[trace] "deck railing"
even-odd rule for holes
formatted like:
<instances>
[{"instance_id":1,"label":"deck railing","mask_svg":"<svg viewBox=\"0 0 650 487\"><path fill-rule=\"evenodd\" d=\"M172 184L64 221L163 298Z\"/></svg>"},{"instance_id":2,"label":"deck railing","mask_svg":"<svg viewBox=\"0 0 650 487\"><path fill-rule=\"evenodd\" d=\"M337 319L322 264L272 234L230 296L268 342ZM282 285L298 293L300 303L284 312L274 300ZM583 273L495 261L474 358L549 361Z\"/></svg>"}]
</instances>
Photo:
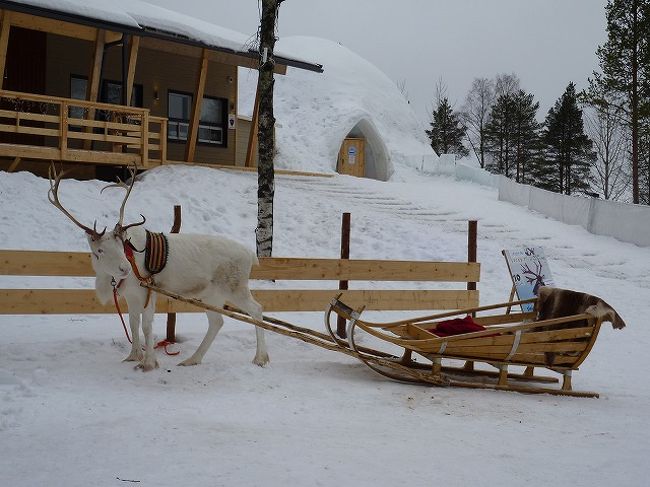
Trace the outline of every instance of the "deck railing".
<instances>
[{"instance_id":1,"label":"deck railing","mask_svg":"<svg viewBox=\"0 0 650 487\"><path fill-rule=\"evenodd\" d=\"M98 164L135 164L139 167L145 168L164 163L167 158L167 118L150 116L148 109L50 96L0 90L0 157L35 159L47 159L72 162L86 162Z\"/></svg>"}]
</instances>

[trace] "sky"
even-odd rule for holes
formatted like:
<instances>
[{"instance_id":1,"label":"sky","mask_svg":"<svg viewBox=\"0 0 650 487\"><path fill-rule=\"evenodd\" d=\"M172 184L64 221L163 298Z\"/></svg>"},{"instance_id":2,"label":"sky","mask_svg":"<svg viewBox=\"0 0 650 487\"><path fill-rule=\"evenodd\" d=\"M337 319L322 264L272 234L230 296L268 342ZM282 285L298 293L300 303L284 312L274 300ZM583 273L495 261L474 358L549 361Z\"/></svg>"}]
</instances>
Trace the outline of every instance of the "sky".
<instances>
[{"instance_id":1,"label":"sky","mask_svg":"<svg viewBox=\"0 0 650 487\"><path fill-rule=\"evenodd\" d=\"M309 35L337 41L374 64L397 84L403 84L416 114L425 123L429 121L435 93L435 85L440 78L446 84L448 97L457 110L461 107L473 79L477 77L491 78L500 73L515 73L520 77L522 88L532 93L540 103L539 120L543 117L572 80L579 89L585 87L587 78L597 66L596 48L606 40L604 8L607 0L403 0L399 2L386 0L287 0L281 4L277 36ZM254 36L259 25L258 0L185 0L182 4L177 0L147 0L152 3Z\"/></svg>"}]
</instances>

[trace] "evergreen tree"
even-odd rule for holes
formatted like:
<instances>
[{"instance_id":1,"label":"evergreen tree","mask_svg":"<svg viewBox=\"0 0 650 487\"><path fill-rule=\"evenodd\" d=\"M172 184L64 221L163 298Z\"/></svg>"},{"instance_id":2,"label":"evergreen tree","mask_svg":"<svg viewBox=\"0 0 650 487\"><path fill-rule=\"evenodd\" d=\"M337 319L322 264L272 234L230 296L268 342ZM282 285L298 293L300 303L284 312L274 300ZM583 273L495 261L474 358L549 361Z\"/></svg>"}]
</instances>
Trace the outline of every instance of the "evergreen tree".
<instances>
[{"instance_id":1,"label":"evergreen tree","mask_svg":"<svg viewBox=\"0 0 650 487\"><path fill-rule=\"evenodd\" d=\"M648 33L650 29L650 0L608 0L606 11L608 39L604 45L598 48L597 53L602 74L594 73L596 82L606 91L615 91L624 96L624 107L626 112L631 136L632 181L633 203L639 203L639 151L640 123L643 117L643 111L648 109L650 93L650 43Z\"/></svg>"},{"instance_id":2,"label":"evergreen tree","mask_svg":"<svg viewBox=\"0 0 650 487\"><path fill-rule=\"evenodd\" d=\"M490 160L485 166L492 172L510 177L511 176L512 156L512 150L511 146L513 137L513 126L514 98L512 94L500 94L491 109L489 121L486 125L485 130L485 139L486 151L490 156Z\"/></svg>"},{"instance_id":3,"label":"evergreen tree","mask_svg":"<svg viewBox=\"0 0 650 487\"><path fill-rule=\"evenodd\" d=\"M540 124L536 119L539 103L533 101L535 95L529 94L520 89L514 96L512 105L513 111L512 122L512 140L515 170L515 180L520 183L524 184L532 182L532 176L529 172L529 167L539 153L540 147L539 138Z\"/></svg>"},{"instance_id":4,"label":"evergreen tree","mask_svg":"<svg viewBox=\"0 0 650 487\"><path fill-rule=\"evenodd\" d=\"M537 173L537 186L564 194L569 194L587 191L590 186L590 167L596 156L592 149L593 143L584 132L584 125L582 115L582 110L578 107L575 85L571 82L564 93L549 111L546 118L543 136L545 145L546 167L542 164Z\"/></svg>"},{"instance_id":5,"label":"evergreen tree","mask_svg":"<svg viewBox=\"0 0 650 487\"><path fill-rule=\"evenodd\" d=\"M437 155L452 153L462 156L467 156L469 153L468 149L462 144L466 134L466 128L461 122L458 114L454 111L446 97L439 98L437 107L434 110L432 116L431 129L425 131L431 142L431 146Z\"/></svg>"}]
</instances>

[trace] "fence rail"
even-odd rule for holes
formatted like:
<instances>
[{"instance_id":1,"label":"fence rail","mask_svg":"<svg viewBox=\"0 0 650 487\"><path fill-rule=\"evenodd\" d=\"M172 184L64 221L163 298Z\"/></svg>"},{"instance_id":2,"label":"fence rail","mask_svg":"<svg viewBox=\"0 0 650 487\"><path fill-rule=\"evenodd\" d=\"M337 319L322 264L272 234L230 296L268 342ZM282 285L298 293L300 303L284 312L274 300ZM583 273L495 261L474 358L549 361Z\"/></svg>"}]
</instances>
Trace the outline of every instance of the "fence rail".
<instances>
[{"instance_id":1,"label":"fence rail","mask_svg":"<svg viewBox=\"0 0 650 487\"><path fill-rule=\"evenodd\" d=\"M397 261L284 258L264 258L252 269L251 280L333 281L329 289L259 289L252 292L266 312L297 311L321 311L336 294L343 291L345 301L354 306L365 305L368 310L442 310L464 308L478 306L479 292L475 290L455 289L356 289L341 291L335 288L339 280L392 282L440 282L463 283L480 281L480 263L470 262ZM113 305L103 305L98 302L93 289L0 289L0 314L86 314L115 312ZM13 250L2 250L0 254L0 276L63 276L86 277L94 276L90 261L90 254L83 252L45 252ZM204 310L160 296L157 305L157 312L198 312Z\"/></svg>"},{"instance_id":2,"label":"fence rail","mask_svg":"<svg viewBox=\"0 0 650 487\"><path fill-rule=\"evenodd\" d=\"M50 96L0 90L0 156L17 158L52 159L61 161L115 164L135 164L142 168L164 163L167 158L167 118L150 116L148 109Z\"/></svg>"}]
</instances>

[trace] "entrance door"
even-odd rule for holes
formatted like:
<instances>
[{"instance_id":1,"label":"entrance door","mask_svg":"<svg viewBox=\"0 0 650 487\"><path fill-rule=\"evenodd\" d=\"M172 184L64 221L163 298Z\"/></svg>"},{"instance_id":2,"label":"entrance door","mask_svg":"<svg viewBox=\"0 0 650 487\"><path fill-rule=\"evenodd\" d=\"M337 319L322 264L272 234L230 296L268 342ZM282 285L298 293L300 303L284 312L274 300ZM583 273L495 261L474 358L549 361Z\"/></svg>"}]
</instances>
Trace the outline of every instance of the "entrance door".
<instances>
[{"instance_id":1,"label":"entrance door","mask_svg":"<svg viewBox=\"0 0 650 487\"><path fill-rule=\"evenodd\" d=\"M345 174L360 177L364 177L365 173L365 139L357 138L346 138L342 143L338 159L338 172L341 174Z\"/></svg>"}]
</instances>

